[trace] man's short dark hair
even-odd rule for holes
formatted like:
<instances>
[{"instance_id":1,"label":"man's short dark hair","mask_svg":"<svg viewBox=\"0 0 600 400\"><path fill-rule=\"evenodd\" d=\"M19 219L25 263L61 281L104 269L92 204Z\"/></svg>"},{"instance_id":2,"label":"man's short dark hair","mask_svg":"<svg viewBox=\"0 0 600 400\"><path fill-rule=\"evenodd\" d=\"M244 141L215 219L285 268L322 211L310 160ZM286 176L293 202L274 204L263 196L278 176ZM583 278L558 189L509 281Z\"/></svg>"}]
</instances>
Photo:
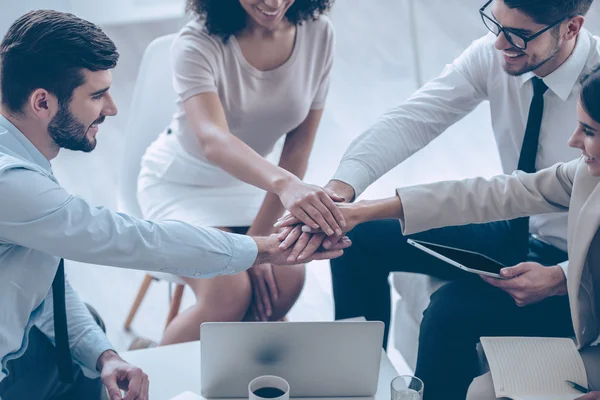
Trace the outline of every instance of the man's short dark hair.
<instances>
[{"instance_id":1,"label":"man's short dark hair","mask_svg":"<svg viewBox=\"0 0 600 400\"><path fill-rule=\"evenodd\" d=\"M512 9L518 9L533 18L537 23L542 24L549 25L563 18L570 18L580 15L585 16L589 10L594 0L503 0L506 6Z\"/></svg>"},{"instance_id":2,"label":"man's short dark hair","mask_svg":"<svg viewBox=\"0 0 600 400\"><path fill-rule=\"evenodd\" d=\"M583 76L580 82L582 86L582 89L580 97L581 103L583 108L586 112L595 122L600 123L600 65L598 65L590 71L590 72Z\"/></svg>"},{"instance_id":3,"label":"man's short dark hair","mask_svg":"<svg viewBox=\"0 0 600 400\"><path fill-rule=\"evenodd\" d=\"M42 88L56 96L60 105L71 101L73 91L85 82L83 68L92 71L109 70L116 66L119 56L115 45L98 26L70 14L49 10L36 10L23 15L12 24L0 45L0 98L3 106L13 113L21 113L24 105L33 91Z\"/></svg>"}]
</instances>

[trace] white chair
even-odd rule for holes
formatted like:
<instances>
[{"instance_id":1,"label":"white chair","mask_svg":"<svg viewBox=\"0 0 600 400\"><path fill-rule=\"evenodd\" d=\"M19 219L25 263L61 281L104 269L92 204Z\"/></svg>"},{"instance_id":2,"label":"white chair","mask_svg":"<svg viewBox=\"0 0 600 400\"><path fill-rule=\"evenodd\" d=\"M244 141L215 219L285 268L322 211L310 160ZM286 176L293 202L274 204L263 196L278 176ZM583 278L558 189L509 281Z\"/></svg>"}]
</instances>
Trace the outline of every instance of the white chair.
<instances>
[{"instance_id":1,"label":"white chair","mask_svg":"<svg viewBox=\"0 0 600 400\"><path fill-rule=\"evenodd\" d=\"M136 217L143 218L137 199L137 181L140 170L141 158L148 147L168 124L175 110L175 101L176 97L172 87L172 72L169 60L170 47L176 34L172 34L155 39L147 48L143 56L134 91L127 127L123 157L119 176L117 206L120 211ZM152 272L146 275L143 281L124 325L125 330L129 330L133 319L152 281L164 280L169 282L169 294L171 294L171 283L176 285L173 296L169 295L171 303L166 325L178 314L185 283L181 278L169 274Z\"/></svg>"}]
</instances>

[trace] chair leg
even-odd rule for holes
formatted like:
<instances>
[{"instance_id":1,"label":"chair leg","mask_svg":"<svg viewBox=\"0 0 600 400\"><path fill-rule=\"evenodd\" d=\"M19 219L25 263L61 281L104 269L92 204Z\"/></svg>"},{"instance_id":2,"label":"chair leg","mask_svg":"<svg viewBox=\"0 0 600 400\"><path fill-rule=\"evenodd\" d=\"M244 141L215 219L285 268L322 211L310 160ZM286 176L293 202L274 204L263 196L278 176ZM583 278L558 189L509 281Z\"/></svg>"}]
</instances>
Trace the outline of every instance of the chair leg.
<instances>
[{"instance_id":1,"label":"chair leg","mask_svg":"<svg viewBox=\"0 0 600 400\"><path fill-rule=\"evenodd\" d=\"M174 293L172 298L169 312L165 326L165 329L176 316L178 315L181 303L185 285L180 284L176 285Z\"/></svg>"},{"instance_id":2,"label":"chair leg","mask_svg":"<svg viewBox=\"0 0 600 400\"><path fill-rule=\"evenodd\" d=\"M129 331L131 327L131 324L144 297L153 279L148 273L144 278L137 295L132 306L130 310L127 318L124 325L124 330Z\"/></svg>"}]
</instances>

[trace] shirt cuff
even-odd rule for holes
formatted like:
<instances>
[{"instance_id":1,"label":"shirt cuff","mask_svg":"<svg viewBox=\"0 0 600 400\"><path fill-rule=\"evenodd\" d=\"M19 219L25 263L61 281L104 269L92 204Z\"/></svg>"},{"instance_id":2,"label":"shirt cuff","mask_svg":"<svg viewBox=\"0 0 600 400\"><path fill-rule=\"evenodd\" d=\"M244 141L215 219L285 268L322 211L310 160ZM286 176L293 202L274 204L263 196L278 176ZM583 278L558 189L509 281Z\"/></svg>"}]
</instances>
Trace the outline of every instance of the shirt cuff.
<instances>
[{"instance_id":1,"label":"shirt cuff","mask_svg":"<svg viewBox=\"0 0 600 400\"><path fill-rule=\"evenodd\" d=\"M371 183L369 175L362 163L355 161L342 161L331 180L337 180L345 183L349 185L354 189L355 195L355 200L362 194Z\"/></svg>"},{"instance_id":2,"label":"shirt cuff","mask_svg":"<svg viewBox=\"0 0 600 400\"><path fill-rule=\"evenodd\" d=\"M569 262L568 260L562 263L558 264L562 269L564 273L565 277L565 278L569 276L567 274Z\"/></svg>"},{"instance_id":3,"label":"shirt cuff","mask_svg":"<svg viewBox=\"0 0 600 400\"><path fill-rule=\"evenodd\" d=\"M245 271L253 265L258 255L258 247L255 241L250 236L233 234L228 234L227 236L231 242L231 258L229 263L226 267L224 271L225 274L236 274Z\"/></svg>"},{"instance_id":4,"label":"shirt cuff","mask_svg":"<svg viewBox=\"0 0 600 400\"><path fill-rule=\"evenodd\" d=\"M87 334L83 335L79 342L73 347L73 359L81 368L85 376L89 378L94 379L100 376L100 373L97 369L97 363L100 356L105 352L109 350L112 350L116 352L106 335L98 326L94 326Z\"/></svg>"}]
</instances>

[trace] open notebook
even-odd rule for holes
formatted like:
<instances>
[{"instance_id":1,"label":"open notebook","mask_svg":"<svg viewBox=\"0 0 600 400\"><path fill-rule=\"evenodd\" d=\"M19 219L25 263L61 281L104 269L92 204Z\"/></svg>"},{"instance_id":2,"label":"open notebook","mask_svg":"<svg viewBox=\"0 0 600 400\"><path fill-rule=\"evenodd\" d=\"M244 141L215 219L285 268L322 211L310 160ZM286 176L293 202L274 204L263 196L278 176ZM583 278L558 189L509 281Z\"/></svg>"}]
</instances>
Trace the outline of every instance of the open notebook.
<instances>
[{"instance_id":1,"label":"open notebook","mask_svg":"<svg viewBox=\"0 0 600 400\"><path fill-rule=\"evenodd\" d=\"M516 400L570 400L582 397L582 393L570 387L565 381L570 380L584 387L588 385L585 367L572 339L554 338L505 337L482 337L481 342L487 358L492 375L495 391L497 397L507 397Z\"/></svg>"}]
</instances>

